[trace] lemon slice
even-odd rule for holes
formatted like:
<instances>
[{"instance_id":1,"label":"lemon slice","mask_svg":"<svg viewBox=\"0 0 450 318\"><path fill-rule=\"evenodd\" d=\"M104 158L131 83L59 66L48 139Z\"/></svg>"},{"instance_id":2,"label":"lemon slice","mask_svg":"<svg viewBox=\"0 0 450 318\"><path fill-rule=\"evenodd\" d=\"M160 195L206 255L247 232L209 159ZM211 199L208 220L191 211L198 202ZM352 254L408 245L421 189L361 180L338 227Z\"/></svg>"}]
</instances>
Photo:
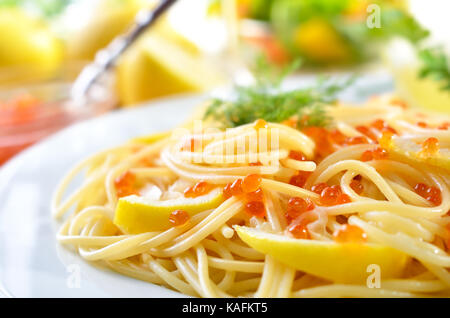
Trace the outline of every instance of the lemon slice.
<instances>
[{"instance_id":1,"label":"lemon slice","mask_svg":"<svg viewBox=\"0 0 450 318\"><path fill-rule=\"evenodd\" d=\"M223 82L223 77L217 70L215 66L210 64L200 56L190 53L177 44L155 33L152 33L145 37L138 44L125 54L119 62L117 69L117 87L120 100L123 105L135 104L141 102L157 97L180 93L204 91Z\"/></svg>"},{"instance_id":2,"label":"lemon slice","mask_svg":"<svg viewBox=\"0 0 450 318\"><path fill-rule=\"evenodd\" d=\"M134 195L129 196L119 199L115 212L114 223L128 233L135 234L154 231L162 231L170 228L169 217L172 212L176 210L184 210L191 216L199 212L215 208L221 204L224 200L221 189L217 188L205 195L194 198L186 198L182 197L176 199L160 201L152 200Z\"/></svg>"},{"instance_id":3,"label":"lemon slice","mask_svg":"<svg viewBox=\"0 0 450 318\"><path fill-rule=\"evenodd\" d=\"M430 154L428 153L426 154L422 152L422 143L417 143L413 140L403 137L393 136L390 141L381 142L381 146L395 156L402 158L408 161L412 161L418 163L424 163L441 168L445 169L450 171L450 149L446 148L441 148L438 152Z\"/></svg>"},{"instance_id":4,"label":"lemon slice","mask_svg":"<svg viewBox=\"0 0 450 318\"><path fill-rule=\"evenodd\" d=\"M240 226L235 226L235 229L241 239L251 247L260 252L271 256L275 259L286 265L301 271L329 280L339 283L365 283L372 272L367 270L369 265L374 264L380 266L380 274L383 279L398 277L400 276L408 260L408 256L401 252L386 246L366 243L362 244L352 243L341 243L299 239L295 239L280 235L267 233L251 228Z\"/></svg>"}]
</instances>

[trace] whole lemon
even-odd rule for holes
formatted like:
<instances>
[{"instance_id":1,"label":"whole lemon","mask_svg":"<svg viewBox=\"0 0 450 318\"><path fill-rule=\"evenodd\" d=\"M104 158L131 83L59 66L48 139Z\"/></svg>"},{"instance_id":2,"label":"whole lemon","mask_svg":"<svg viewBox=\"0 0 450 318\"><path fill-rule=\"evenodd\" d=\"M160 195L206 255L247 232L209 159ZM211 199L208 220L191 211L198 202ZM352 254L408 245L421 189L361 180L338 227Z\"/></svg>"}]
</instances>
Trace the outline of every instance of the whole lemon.
<instances>
[{"instance_id":1,"label":"whole lemon","mask_svg":"<svg viewBox=\"0 0 450 318\"><path fill-rule=\"evenodd\" d=\"M61 63L63 56L63 47L60 41L54 35L46 24L42 21L29 15L17 8L0 8L0 67L21 66L30 68L34 70L45 71L55 70Z\"/></svg>"}]
</instances>

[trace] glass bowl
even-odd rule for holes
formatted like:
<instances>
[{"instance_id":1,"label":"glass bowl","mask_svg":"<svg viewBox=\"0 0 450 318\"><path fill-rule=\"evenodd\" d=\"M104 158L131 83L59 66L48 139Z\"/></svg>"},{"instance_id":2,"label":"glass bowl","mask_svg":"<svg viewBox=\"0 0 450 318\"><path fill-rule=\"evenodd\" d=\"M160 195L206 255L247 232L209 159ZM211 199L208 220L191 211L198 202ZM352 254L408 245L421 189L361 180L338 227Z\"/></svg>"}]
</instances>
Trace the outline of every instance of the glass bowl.
<instances>
[{"instance_id":1,"label":"glass bowl","mask_svg":"<svg viewBox=\"0 0 450 318\"><path fill-rule=\"evenodd\" d=\"M117 103L114 94L105 86L97 86L93 88L88 101L82 105L75 106L69 100L71 83L66 80L52 80L39 83L20 85L16 84L0 87L0 165L20 151L49 135L72 123L98 115L113 109ZM33 107L25 107L21 108L7 107L5 102L19 98L21 101L25 97L33 100ZM17 103L13 105L23 105Z\"/></svg>"}]
</instances>

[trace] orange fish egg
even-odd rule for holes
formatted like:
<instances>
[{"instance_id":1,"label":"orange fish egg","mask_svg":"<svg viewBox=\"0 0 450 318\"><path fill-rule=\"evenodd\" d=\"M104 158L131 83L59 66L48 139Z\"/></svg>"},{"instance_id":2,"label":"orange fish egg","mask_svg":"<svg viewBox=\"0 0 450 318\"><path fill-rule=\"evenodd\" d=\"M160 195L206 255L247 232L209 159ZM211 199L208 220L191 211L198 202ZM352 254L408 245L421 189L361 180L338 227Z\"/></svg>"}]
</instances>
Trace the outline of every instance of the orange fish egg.
<instances>
[{"instance_id":1,"label":"orange fish egg","mask_svg":"<svg viewBox=\"0 0 450 318\"><path fill-rule=\"evenodd\" d=\"M442 195L441 190L436 187L433 186L431 187L427 185L422 183L417 183L414 187L415 192L436 206L440 205L442 202Z\"/></svg>"},{"instance_id":2,"label":"orange fish egg","mask_svg":"<svg viewBox=\"0 0 450 318\"><path fill-rule=\"evenodd\" d=\"M173 226L178 227L176 226L181 226L188 222L190 218L189 214L186 211L182 210L176 210L172 212L169 217L169 221Z\"/></svg>"},{"instance_id":3,"label":"orange fish egg","mask_svg":"<svg viewBox=\"0 0 450 318\"><path fill-rule=\"evenodd\" d=\"M249 215L258 217L259 218L263 218L265 215L266 214L265 209L264 203L263 203L259 201L249 201L245 206L245 210Z\"/></svg>"},{"instance_id":4,"label":"orange fish egg","mask_svg":"<svg viewBox=\"0 0 450 318\"><path fill-rule=\"evenodd\" d=\"M302 152L298 151L291 150L289 154L289 158L299 161L306 161L307 159L305 155Z\"/></svg>"},{"instance_id":5,"label":"orange fish egg","mask_svg":"<svg viewBox=\"0 0 450 318\"><path fill-rule=\"evenodd\" d=\"M311 172L303 171L299 171L298 174L290 178L289 184L299 187L304 187L307 181L307 180L312 173Z\"/></svg>"},{"instance_id":6,"label":"orange fish egg","mask_svg":"<svg viewBox=\"0 0 450 318\"><path fill-rule=\"evenodd\" d=\"M262 189L259 188L255 191L246 193L246 199L249 201L263 201L264 196L263 193Z\"/></svg>"},{"instance_id":7,"label":"orange fish egg","mask_svg":"<svg viewBox=\"0 0 450 318\"><path fill-rule=\"evenodd\" d=\"M355 179L351 181L350 186L353 190L354 191L359 195L361 195L364 190L364 187L361 182Z\"/></svg>"},{"instance_id":8,"label":"orange fish egg","mask_svg":"<svg viewBox=\"0 0 450 318\"><path fill-rule=\"evenodd\" d=\"M207 194L208 193L212 190L213 186L204 181L200 181L195 184L195 185L188 188L184 191L184 196L187 197L192 198Z\"/></svg>"},{"instance_id":9,"label":"orange fish egg","mask_svg":"<svg viewBox=\"0 0 450 318\"><path fill-rule=\"evenodd\" d=\"M314 203L309 199L308 198L304 199L299 197L293 197L289 199L288 204L287 211L286 213L288 217L292 219L296 218L302 214L302 213L313 210L315 207Z\"/></svg>"},{"instance_id":10,"label":"orange fish egg","mask_svg":"<svg viewBox=\"0 0 450 318\"><path fill-rule=\"evenodd\" d=\"M243 179L241 187L243 192L246 193L253 192L257 190L260 186L262 179L261 175L257 174L250 174Z\"/></svg>"},{"instance_id":11,"label":"orange fish egg","mask_svg":"<svg viewBox=\"0 0 450 318\"><path fill-rule=\"evenodd\" d=\"M238 196L242 194L243 194L242 187L242 179L236 179L235 181L226 185L223 190L223 193L226 198L228 198L232 196Z\"/></svg>"},{"instance_id":12,"label":"orange fish egg","mask_svg":"<svg viewBox=\"0 0 450 318\"><path fill-rule=\"evenodd\" d=\"M127 171L117 178L115 179L114 184L118 198L120 198L134 194L137 194L135 187L136 177L132 172Z\"/></svg>"},{"instance_id":13,"label":"orange fish egg","mask_svg":"<svg viewBox=\"0 0 450 318\"><path fill-rule=\"evenodd\" d=\"M294 222L290 224L287 229L289 233L290 233L297 239L310 239L310 235L306 225L301 223Z\"/></svg>"},{"instance_id":14,"label":"orange fish egg","mask_svg":"<svg viewBox=\"0 0 450 318\"><path fill-rule=\"evenodd\" d=\"M315 193L320 195L324 189L328 187L328 184L324 183L320 183L318 184L317 184L313 186L312 186L311 190Z\"/></svg>"},{"instance_id":15,"label":"orange fish egg","mask_svg":"<svg viewBox=\"0 0 450 318\"><path fill-rule=\"evenodd\" d=\"M426 155L432 155L436 154L439 150L440 149L439 145L439 141L437 138L431 137L424 141L422 145L422 153Z\"/></svg>"},{"instance_id":16,"label":"orange fish egg","mask_svg":"<svg viewBox=\"0 0 450 318\"><path fill-rule=\"evenodd\" d=\"M255 121L254 126L255 129L258 130L262 128L266 128L268 127L268 123L264 120L263 119L259 119Z\"/></svg>"},{"instance_id":17,"label":"orange fish egg","mask_svg":"<svg viewBox=\"0 0 450 318\"><path fill-rule=\"evenodd\" d=\"M367 241L367 234L359 227L354 225L346 224L341 228L333 234L335 241L341 243L363 243Z\"/></svg>"}]
</instances>

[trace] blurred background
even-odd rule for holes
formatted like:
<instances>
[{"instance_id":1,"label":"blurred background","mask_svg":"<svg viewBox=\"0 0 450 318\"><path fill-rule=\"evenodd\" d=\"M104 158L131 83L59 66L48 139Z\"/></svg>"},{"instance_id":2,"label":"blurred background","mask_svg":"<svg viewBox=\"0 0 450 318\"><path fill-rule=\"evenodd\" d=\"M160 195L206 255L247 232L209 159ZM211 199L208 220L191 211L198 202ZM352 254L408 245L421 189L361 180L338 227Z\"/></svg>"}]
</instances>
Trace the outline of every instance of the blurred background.
<instances>
[{"instance_id":1,"label":"blurred background","mask_svg":"<svg viewBox=\"0 0 450 318\"><path fill-rule=\"evenodd\" d=\"M71 83L86 64L93 60L97 52L130 27L137 13L142 9L155 7L157 0L0 0L0 164L25 147L71 123L123 107L135 107L153 99L172 95L207 91L237 82L249 74L253 62L262 55L273 65L284 66L300 58L302 66L295 76L304 76L323 72L334 73L356 72L361 73L386 72L394 79L396 93L413 106L450 114L450 72L449 59L450 45L449 22L446 15L450 10L450 2L438 0L219 0L180 0L122 56L87 107L82 110L69 109L64 103Z\"/></svg>"}]
</instances>

